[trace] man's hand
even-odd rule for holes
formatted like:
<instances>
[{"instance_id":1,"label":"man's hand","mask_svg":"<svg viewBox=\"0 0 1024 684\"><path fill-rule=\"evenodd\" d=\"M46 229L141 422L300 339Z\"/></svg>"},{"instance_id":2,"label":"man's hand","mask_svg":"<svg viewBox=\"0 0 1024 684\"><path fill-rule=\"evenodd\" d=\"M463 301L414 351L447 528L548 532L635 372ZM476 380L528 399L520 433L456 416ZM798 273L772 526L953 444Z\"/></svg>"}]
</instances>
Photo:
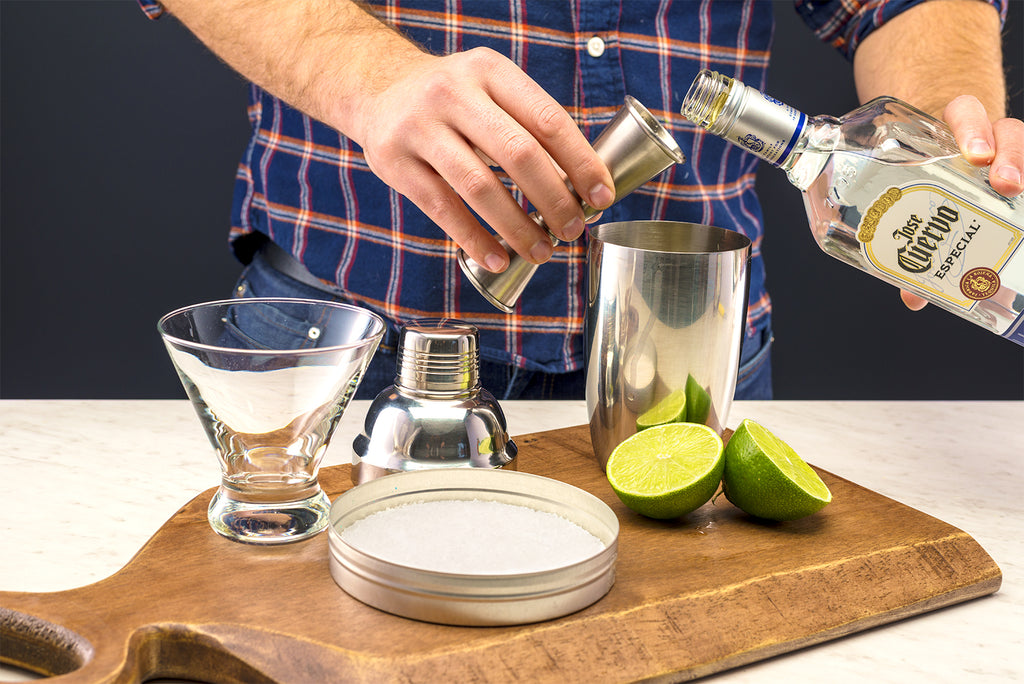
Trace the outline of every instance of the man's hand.
<instances>
[{"instance_id":1,"label":"man's hand","mask_svg":"<svg viewBox=\"0 0 1024 684\"><path fill-rule=\"evenodd\" d=\"M991 122L982 103L975 96L965 95L952 100L944 109L943 118L953 131L963 155L972 163L979 166L988 166L991 186L998 192L1009 197L1019 195L1024 189L1024 121L1005 117Z\"/></svg>"},{"instance_id":2,"label":"man's hand","mask_svg":"<svg viewBox=\"0 0 1024 684\"><path fill-rule=\"evenodd\" d=\"M378 177L414 202L477 262L496 272L507 267L507 257L497 240L476 221L466 204L503 237L514 250L535 264L547 261L553 251L550 238L520 207L488 164L500 166L533 204L555 236L562 240L575 240L584 230L584 213L565 183L565 175L582 198L595 208L606 208L614 199L612 176L565 110L513 63L494 51L480 48L443 57L427 55L403 66L400 75L374 95L364 94L351 135L362 146L371 169Z\"/></svg>"},{"instance_id":3,"label":"man's hand","mask_svg":"<svg viewBox=\"0 0 1024 684\"><path fill-rule=\"evenodd\" d=\"M988 166L990 183L997 192L1010 197L1021 194L1024 188L1024 121L1005 117L991 122L984 107L975 96L965 95L954 99L945 107L943 118L952 130L964 157L977 166ZM901 291L901 299L907 307L915 311L926 307L927 301L907 291Z\"/></svg>"},{"instance_id":4,"label":"man's hand","mask_svg":"<svg viewBox=\"0 0 1024 684\"><path fill-rule=\"evenodd\" d=\"M976 0L938 0L919 4L898 15L867 36L855 53L854 69L859 98L864 102L880 95L892 95L944 119L951 128L964 156L975 165L990 167L990 183L996 191L1008 196L1016 196L1024 190L1021 179L1024 172L1024 121L1005 118L1006 93L1003 71L999 17L995 7ZM908 292L900 291L903 302L913 310L924 308L926 301Z\"/></svg>"}]
</instances>

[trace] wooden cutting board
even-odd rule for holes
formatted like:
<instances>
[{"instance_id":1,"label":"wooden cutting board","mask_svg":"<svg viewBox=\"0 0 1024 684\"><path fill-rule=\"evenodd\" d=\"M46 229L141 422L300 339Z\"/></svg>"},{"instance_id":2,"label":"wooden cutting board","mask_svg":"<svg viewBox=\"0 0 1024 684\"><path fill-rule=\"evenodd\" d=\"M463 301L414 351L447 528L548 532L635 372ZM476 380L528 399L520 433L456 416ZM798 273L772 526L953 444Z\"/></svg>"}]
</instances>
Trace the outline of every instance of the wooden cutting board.
<instances>
[{"instance_id":1,"label":"wooden cutting board","mask_svg":"<svg viewBox=\"0 0 1024 684\"><path fill-rule=\"evenodd\" d=\"M213 533L205 519L212 488L178 511L120 572L96 584L57 593L0 592L0 656L6 662L49 674L68 673L53 682L135 682L158 676L222 682L521 681L531 682L681 680L713 673L997 591L1002 578L998 566L969 535L941 521L829 473L820 471L835 500L820 513L800 521L770 524L748 518L723 498L671 523L649 520L630 512L615 498L592 454L587 426L517 437L519 470L561 479L593 493L612 507L621 521L616 583L606 597L584 610L554 621L515 627L448 627L389 615L355 601L336 586L328 570L326 533L302 543L270 548L233 543ZM350 486L348 465L323 469L320 482L332 499Z\"/></svg>"}]
</instances>

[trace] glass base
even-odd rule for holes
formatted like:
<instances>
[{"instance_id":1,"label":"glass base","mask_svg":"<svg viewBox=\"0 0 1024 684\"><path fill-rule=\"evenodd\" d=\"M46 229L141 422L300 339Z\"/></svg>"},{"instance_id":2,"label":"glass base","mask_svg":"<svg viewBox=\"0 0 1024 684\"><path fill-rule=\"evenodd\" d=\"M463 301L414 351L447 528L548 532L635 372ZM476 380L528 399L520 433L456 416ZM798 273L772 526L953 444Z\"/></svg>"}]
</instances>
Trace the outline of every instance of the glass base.
<instances>
[{"instance_id":1,"label":"glass base","mask_svg":"<svg viewBox=\"0 0 1024 684\"><path fill-rule=\"evenodd\" d=\"M213 496L208 509L208 519L214 531L231 540L245 543L267 545L297 542L314 536L325 529L328 523L330 503L325 493L319 489L313 496L297 501L266 503L250 503L231 498L222 486Z\"/></svg>"}]
</instances>

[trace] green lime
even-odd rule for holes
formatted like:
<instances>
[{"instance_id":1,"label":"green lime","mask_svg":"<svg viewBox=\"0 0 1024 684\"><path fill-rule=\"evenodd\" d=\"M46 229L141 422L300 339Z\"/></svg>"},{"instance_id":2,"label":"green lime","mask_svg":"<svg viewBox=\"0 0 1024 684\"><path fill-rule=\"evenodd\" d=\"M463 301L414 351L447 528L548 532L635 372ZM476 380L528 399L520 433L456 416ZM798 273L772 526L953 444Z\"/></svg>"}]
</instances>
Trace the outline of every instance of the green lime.
<instances>
[{"instance_id":1,"label":"green lime","mask_svg":"<svg viewBox=\"0 0 1024 684\"><path fill-rule=\"evenodd\" d=\"M719 435L707 426L688 423L668 423L638 432L622 442L612 452L607 463L606 472L610 484L622 502L635 512L653 518L666 519L679 517L695 510L707 502L717 491L724 467L723 443Z\"/></svg>"},{"instance_id":2,"label":"green lime","mask_svg":"<svg viewBox=\"0 0 1024 684\"><path fill-rule=\"evenodd\" d=\"M819 476L791 447L758 423L744 419L729 441L724 452L725 465L723 479L723 491L727 499L743 511L754 516L774 520L793 520L815 513L831 501L832 494Z\"/></svg>"},{"instance_id":3,"label":"green lime","mask_svg":"<svg viewBox=\"0 0 1024 684\"><path fill-rule=\"evenodd\" d=\"M693 376L688 374L688 376L685 388L686 400L687 422L695 423L706 424L710 412L711 400L709 392L699 384Z\"/></svg>"},{"instance_id":4,"label":"green lime","mask_svg":"<svg viewBox=\"0 0 1024 684\"><path fill-rule=\"evenodd\" d=\"M686 420L686 408L687 396L685 390L680 389L672 392L662 399L654 406L637 417L636 426L638 431L658 425L676 422L682 422Z\"/></svg>"}]
</instances>

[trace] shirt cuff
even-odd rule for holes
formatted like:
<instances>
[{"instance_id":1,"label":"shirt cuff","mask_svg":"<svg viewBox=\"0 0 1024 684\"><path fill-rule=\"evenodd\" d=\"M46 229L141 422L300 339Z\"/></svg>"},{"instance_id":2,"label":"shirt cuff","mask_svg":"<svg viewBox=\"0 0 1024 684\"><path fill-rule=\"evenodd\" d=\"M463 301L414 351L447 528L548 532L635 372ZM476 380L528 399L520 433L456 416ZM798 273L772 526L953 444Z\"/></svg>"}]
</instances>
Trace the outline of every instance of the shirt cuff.
<instances>
[{"instance_id":1,"label":"shirt cuff","mask_svg":"<svg viewBox=\"0 0 1024 684\"><path fill-rule=\"evenodd\" d=\"M848 60L852 60L856 49L866 36L894 17L927 0L868 0L860 2L850 2L846 0L795 0L796 11L812 29L818 38L839 50ZM999 10L1001 24L1005 22L1009 0L983 0Z\"/></svg>"},{"instance_id":2,"label":"shirt cuff","mask_svg":"<svg viewBox=\"0 0 1024 684\"><path fill-rule=\"evenodd\" d=\"M164 7L158 2L154 0L137 0L140 7L149 19L155 20L162 16L165 11Z\"/></svg>"}]
</instances>

